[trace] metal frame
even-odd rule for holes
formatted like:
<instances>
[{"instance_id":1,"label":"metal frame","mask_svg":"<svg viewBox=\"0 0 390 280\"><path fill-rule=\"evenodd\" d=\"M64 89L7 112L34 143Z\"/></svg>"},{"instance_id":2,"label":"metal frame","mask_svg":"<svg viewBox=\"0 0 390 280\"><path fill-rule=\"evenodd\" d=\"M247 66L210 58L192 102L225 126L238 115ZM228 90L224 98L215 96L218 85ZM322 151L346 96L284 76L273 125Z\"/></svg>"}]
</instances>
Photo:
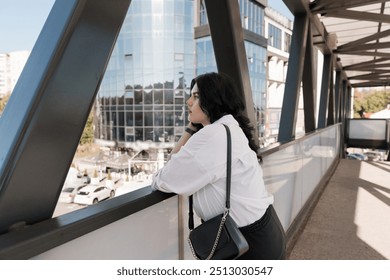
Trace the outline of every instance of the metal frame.
<instances>
[{"instance_id":1,"label":"metal frame","mask_svg":"<svg viewBox=\"0 0 390 280\"><path fill-rule=\"evenodd\" d=\"M287 142L295 138L295 130L300 90L304 66L304 59L306 51L306 46L308 34L309 22L309 18L307 14L302 14L295 16L291 45L291 48L287 71L286 84L284 94L279 130L278 139L279 142Z\"/></svg>"},{"instance_id":2,"label":"metal frame","mask_svg":"<svg viewBox=\"0 0 390 280\"><path fill-rule=\"evenodd\" d=\"M310 28L309 28L307 33L307 37L305 54L303 74L302 82L303 90L304 113L305 131L307 133L316 130L315 117L315 101L316 91L315 87L316 83L315 73L315 69L313 49L312 34Z\"/></svg>"},{"instance_id":3,"label":"metal frame","mask_svg":"<svg viewBox=\"0 0 390 280\"><path fill-rule=\"evenodd\" d=\"M57 0L39 37L16 87L0 120L0 258L28 258L46 250L80 236L174 195L154 192L147 188L55 219L51 219L60 192L101 81L108 61L131 0ZM349 80L368 78L369 82L355 83L353 87L380 85L387 82L385 74L389 71L377 68L389 66L385 63L390 57L389 53L372 51L390 47L389 43L366 44L387 37L390 32L378 29L377 33L341 46L332 46L332 38L315 14L320 13L326 16L353 18L383 22L390 22L390 15L383 14L385 1L368 1L372 3L383 3L382 14L345 10L368 3L363 0L334 1L330 0L283 0L295 16L293 35L280 128L279 141L287 142L295 138L295 126L300 85L304 82L305 114L307 131L314 130L314 86L312 82L314 65L312 51L313 44L321 48L326 58L322 83L319 123L318 127L324 127L334 122L335 107L344 126L351 107L351 85L345 74L345 70L371 71L376 73L353 76ZM248 69L237 1L221 0L206 0L208 15L218 70L233 76L245 98L248 118L255 121ZM343 66L337 59L337 54L376 56L372 61ZM336 79L336 97L333 97L333 66L340 72ZM388 148L390 134L387 130L387 144Z\"/></svg>"},{"instance_id":4,"label":"metal frame","mask_svg":"<svg viewBox=\"0 0 390 280\"><path fill-rule=\"evenodd\" d=\"M255 129L254 135L258 135L258 131L256 123L255 113L253 109L253 100L247 59L245 49L243 31L240 18L240 13L238 1L218 0L205 0L208 20L214 51L218 71L228 74L236 83L239 92L243 94L246 106L246 114ZM259 140L257 136L254 139L257 144L259 144Z\"/></svg>"},{"instance_id":5,"label":"metal frame","mask_svg":"<svg viewBox=\"0 0 390 280\"><path fill-rule=\"evenodd\" d=\"M6 131L0 139L0 234L16 227L21 227L51 218L73 157L93 103L118 34L131 1L127 0L118 0L114 3L109 0L57 0L54 5L2 116L0 120L0 131Z\"/></svg>"}]
</instances>

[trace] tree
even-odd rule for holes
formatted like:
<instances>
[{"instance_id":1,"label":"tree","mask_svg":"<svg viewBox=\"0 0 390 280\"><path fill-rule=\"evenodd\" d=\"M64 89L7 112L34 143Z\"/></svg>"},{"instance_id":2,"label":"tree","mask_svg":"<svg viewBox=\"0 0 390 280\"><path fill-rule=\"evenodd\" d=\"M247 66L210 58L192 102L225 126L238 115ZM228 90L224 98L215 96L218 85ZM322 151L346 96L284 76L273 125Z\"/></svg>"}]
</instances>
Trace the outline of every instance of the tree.
<instances>
[{"instance_id":1,"label":"tree","mask_svg":"<svg viewBox=\"0 0 390 280\"><path fill-rule=\"evenodd\" d=\"M80 139L80 145L82 145L89 144L94 142L94 138L93 119L93 112L91 112L88 118L82 135Z\"/></svg>"},{"instance_id":2,"label":"tree","mask_svg":"<svg viewBox=\"0 0 390 280\"><path fill-rule=\"evenodd\" d=\"M383 110L387 105L390 99L390 94L385 91L381 91L379 92L369 93L360 98L356 99L353 106L354 108L354 116L355 118L362 117L362 112L369 113L374 113Z\"/></svg>"},{"instance_id":3,"label":"tree","mask_svg":"<svg viewBox=\"0 0 390 280\"><path fill-rule=\"evenodd\" d=\"M0 98L0 116L3 111L10 97L10 94L6 94L5 96Z\"/></svg>"}]
</instances>

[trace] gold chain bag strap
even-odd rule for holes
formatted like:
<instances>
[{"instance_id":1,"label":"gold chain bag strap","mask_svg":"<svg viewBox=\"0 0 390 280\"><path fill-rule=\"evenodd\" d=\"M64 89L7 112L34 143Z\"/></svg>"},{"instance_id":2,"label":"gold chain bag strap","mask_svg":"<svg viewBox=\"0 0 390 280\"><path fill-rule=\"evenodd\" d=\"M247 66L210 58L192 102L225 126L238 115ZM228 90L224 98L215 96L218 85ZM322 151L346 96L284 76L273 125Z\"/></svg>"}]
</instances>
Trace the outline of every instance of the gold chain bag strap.
<instances>
[{"instance_id":1,"label":"gold chain bag strap","mask_svg":"<svg viewBox=\"0 0 390 280\"><path fill-rule=\"evenodd\" d=\"M235 259L245 253L249 248L247 241L240 231L237 225L231 217L229 213L230 207L231 172L231 134L228 126L224 124L227 134L227 164L226 199L226 207L224 213L204 222L194 229L193 212L193 199L192 194L189 198L189 227L190 231L188 239L190 248L195 259L206 260L213 259L217 260L230 259Z\"/></svg>"}]
</instances>

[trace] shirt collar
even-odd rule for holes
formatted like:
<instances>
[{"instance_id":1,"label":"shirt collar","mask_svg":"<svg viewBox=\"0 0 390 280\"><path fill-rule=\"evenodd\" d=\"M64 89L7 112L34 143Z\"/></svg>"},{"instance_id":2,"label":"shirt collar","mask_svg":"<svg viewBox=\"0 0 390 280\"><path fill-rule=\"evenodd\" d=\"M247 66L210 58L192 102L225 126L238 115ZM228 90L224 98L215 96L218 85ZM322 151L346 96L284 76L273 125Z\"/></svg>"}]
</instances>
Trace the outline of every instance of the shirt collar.
<instances>
[{"instance_id":1,"label":"shirt collar","mask_svg":"<svg viewBox=\"0 0 390 280\"><path fill-rule=\"evenodd\" d=\"M238 125L238 123L235 119L231 114L227 114L229 115L225 115L213 123L218 123L225 124L230 125L228 124Z\"/></svg>"}]
</instances>

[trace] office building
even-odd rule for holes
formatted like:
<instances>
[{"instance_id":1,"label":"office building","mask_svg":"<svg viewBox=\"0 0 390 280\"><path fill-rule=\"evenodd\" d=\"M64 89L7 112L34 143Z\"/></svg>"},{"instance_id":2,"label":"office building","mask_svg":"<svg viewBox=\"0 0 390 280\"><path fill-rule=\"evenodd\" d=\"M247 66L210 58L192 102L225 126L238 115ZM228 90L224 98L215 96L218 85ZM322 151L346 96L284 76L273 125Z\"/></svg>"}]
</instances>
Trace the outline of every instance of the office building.
<instances>
[{"instance_id":1,"label":"office building","mask_svg":"<svg viewBox=\"0 0 390 280\"><path fill-rule=\"evenodd\" d=\"M191 80L195 75L194 62L195 54L193 17L194 13L194 1L182 0L169 1L133 0L120 33L99 91L95 109L98 116L96 125L95 136L99 144L113 147L122 148L140 149L150 147L170 147L182 134L187 121L186 110L186 100L189 96Z\"/></svg>"},{"instance_id":2,"label":"office building","mask_svg":"<svg viewBox=\"0 0 390 280\"><path fill-rule=\"evenodd\" d=\"M187 123L186 100L189 96L191 79L196 75L217 70L204 1L176 0L172 1L133 0L121 31L99 91L95 109L96 118L95 127L95 137L98 144L114 148L125 149L170 148L181 136ZM240 12L249 71L257 126L261 143L265 142L267 123L267 69L269 57L267 49L269 45L267 38L269 32L265 14L267 0L239 0ZM283 55L287 55L289 40L283 48Z\"/></svg>"},{"instance_id":3,"label":"office building","mask_svg":"<svg viewBox=\"0 0 390 280\"><path fill-rule=\"evenodd\" d=\"M285 88L285 84L288 65L289 54L289 50L291 43L292 30L293 26L293 22L270 7L265 8L265 35L268 40L268 56L267 60L268 65L267 78L267 106L265 134L264 141L264 145L271 143L276 141L279 130L279 126L282 106ZM303 105L301 98L298 113L299 117L298 128L298 132L303 131L302 122Z\"/></svg>"},{"instance_id":4,"label":"office building","mask_svg":"<svg viewBox=\"0 0 390 280\"><path fill-rule=\"evenodd\" d=\"M0 98L8 94L11 94L23 69L28 58L30 54L30 51L14 51L16 52L4 53L0 54Z\"/></svg>"}]
</instances>

